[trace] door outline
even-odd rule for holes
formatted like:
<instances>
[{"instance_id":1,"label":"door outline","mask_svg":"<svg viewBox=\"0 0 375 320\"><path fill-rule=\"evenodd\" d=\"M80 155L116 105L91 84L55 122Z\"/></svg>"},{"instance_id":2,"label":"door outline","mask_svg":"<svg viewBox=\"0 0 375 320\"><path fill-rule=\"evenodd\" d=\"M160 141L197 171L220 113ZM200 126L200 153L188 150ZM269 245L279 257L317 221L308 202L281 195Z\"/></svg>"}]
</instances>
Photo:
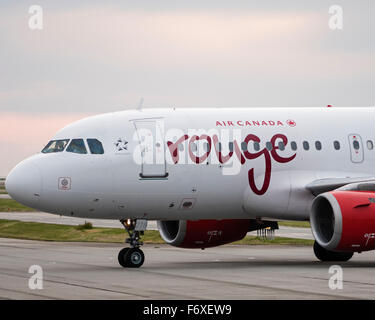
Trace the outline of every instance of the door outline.
<instances>
[{"instance_id":1,"label":"door outline","mask_svg":"<svg viewBox=\"0 0 375 320\"><path fill-rule=\"evenodd\" d=\"M135 128L141 150L141 155L142 159L140 175L141 179L163 179L168 178L166 158L166 149L164 139L164 119L158 118L148 118L144 119L136 119L132 121ZM145 137L141 133L142 128L151 131L151 135L152 143L149 141L143 142L148 139L142 139ZM156 163L158 157L162 159L161 163ZM147 159L151 157L152 163L147 162L151 159Z\"/></svg>"},{"instance_id":2,"label":"door outline","mask_svg":"<svg viewBox=\"0 0 375 320\"><path fill-rule=\"evenodd\" d=\"M351 161L354 163L362 163L364 160L364 150L361 136L358 134L350 134L348 137L349 142L350 154ZM359 148L357 150L354 146L354 142L357 141L358 143Z\"/></svg>"}]
</instances>

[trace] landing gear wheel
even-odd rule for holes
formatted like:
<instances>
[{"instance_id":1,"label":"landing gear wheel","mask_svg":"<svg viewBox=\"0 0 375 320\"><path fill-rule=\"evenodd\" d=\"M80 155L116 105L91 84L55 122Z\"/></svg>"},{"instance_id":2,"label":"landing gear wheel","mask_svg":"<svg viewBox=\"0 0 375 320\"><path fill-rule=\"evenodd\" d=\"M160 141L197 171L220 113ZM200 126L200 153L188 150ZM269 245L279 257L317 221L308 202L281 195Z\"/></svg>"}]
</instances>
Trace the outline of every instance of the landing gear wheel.
<instances>
[{"instance_id":1,"label":"landing gear wheel","mask_svg":"<svg viewBox=\"0 0 375 320\"><path fill-rule=\"evenodd\" d=\"M145 258L144 254L142 250L138 248L130 248L127 252L126 254L125 261L127 267L132 268L138 268L142 266L145 260Z\"/></svg>"},{"instance_id":2,"label":"landing gear wheel","mask_svg":"<svg viewBox=\"0 0 375 320\"><path fill-rule=\"evenodd\" d=\"M352 252L336 252L327 250L322 247L315 241L314 243L314 247L313 247L315 255L318 259L324 262L328 261L335 262L335 261L340 262L345 262L351 259L354 253Z\"/></svg>"},{"instance_id":3,"label":"landing gear wheel","mask_svg":"<svg viewBox=\"0 0 375 320\"><path fill-rule=\"evenodd\" d=\"M131 249L129 248L124 248L119 252L118 257L118 261L121 266L125 268L127 267L126 260L126 256L127 252Z\"/></svg>"},{"instance_id":4,"label":"landing gear wheel","mask_svg":"<svg viewBox=\"0 0 375 320\"><path fill-rule=\"evenodd\" d=\"M140 220L127 219L123 220L120 220L130 237L125 240L126 243L130 244L130 248L124 248L119 252L118 257L118 261L121 266L125 268L138 268L142 266L145 260L144 254L139 247L144 244L140 240L146 229L147 225L147 220Z\"/></svg>"}]
</instances>

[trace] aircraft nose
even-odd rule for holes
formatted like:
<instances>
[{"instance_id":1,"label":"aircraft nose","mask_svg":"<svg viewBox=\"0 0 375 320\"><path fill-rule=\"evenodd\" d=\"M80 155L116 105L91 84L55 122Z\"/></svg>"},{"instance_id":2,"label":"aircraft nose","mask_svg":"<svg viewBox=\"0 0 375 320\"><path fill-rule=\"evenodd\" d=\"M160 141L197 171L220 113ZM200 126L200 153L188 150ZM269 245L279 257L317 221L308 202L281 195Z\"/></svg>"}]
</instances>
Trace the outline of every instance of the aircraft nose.
<instances>
[{"instance_id":1,"label":"aircraft nose","mask_svg":"<svg viewBox=\"0 0 375 320\"><path fill-rule=\"evenodd\" d=\"M6 189L9 195L15 200L25 205L33 208L37 208L40 201L41 192L42 186L42 178L41 173L38 167L34 164L32 160L26 158L26 160L17 165L9 174L6 179L5 183Z\"/></svg>"}]
</instances>

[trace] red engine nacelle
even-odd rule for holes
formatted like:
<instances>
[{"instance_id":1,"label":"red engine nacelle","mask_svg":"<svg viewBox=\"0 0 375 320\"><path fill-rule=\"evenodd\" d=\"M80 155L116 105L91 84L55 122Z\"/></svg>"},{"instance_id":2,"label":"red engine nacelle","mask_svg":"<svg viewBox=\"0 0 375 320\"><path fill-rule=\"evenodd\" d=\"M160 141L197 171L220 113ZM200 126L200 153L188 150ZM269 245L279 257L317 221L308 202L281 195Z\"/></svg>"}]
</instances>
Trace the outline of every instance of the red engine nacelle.
<instances>
[{"instance_id":1,"label":"red engine nacelle","mask_svg":"<svg viewBox=\"0 0 375 320\"><path fill-rule=\"evenodd\" d=\"M310 219L312 231L318 244L327 250L349 252L358 252L371 250L375 249L375 192L359 191L334 191L321 194L313 201Z\"/></svg>"},{"instance_id":2,"label":"red engine nacelle","mask_svg":"<svg viewBox=\"0 0 375 320\"><path fill-rule=\"evenodd\" d=\"M250 220L207 220L189 221L182 220L178 221L158 221L158 228L162 238L169 244L177 247L188 248L204 248L213 247L229 243L243 239L246 235L250 227Z\"/></svg>"}]
</instances>

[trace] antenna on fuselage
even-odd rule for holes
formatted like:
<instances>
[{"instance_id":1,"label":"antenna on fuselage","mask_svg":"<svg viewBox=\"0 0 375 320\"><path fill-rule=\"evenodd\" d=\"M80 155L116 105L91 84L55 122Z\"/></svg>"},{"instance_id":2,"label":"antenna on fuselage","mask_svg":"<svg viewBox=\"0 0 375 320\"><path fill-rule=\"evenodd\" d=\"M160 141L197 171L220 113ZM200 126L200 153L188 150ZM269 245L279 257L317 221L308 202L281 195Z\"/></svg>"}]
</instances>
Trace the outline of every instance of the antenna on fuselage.
<instances>
[{"instance_id":1,"label":"antenna on fuselage","mask_svg":"<svg viewBox=\"0 0 375 320\"><path fill-rule=\"evenodd\" d=\"M138 105L137 110L141 111L142 110L144 98L142 97L140 100L139 104Z\"/></svg>"}]
</instances>

